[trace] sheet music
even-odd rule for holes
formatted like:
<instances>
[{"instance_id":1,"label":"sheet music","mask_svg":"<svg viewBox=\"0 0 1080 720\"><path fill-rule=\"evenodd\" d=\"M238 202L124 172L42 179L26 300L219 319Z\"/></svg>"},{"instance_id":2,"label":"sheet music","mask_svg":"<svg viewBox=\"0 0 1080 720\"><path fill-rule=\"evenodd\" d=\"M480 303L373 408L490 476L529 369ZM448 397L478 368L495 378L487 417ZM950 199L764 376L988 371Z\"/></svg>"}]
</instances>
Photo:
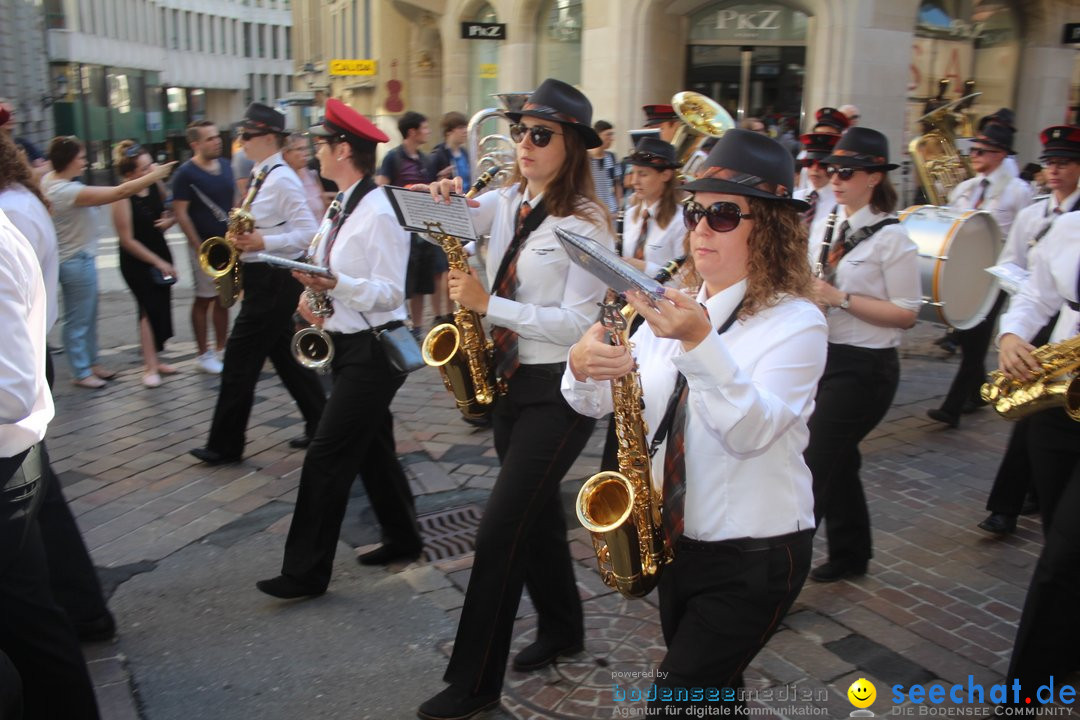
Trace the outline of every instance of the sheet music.
<instances>
[{"instance_id":1,"label":"sheet music","mask_svg":"<svg viewBox=\"0 0 1080 720\"><path fill-rule=\"evenodd\" d=\"M643 272L628 264L611 250L593 239L557 227L554 231L572 261L605 283L608 287L621 294L628 290L635 289L649 296L655 301L661 299L664 292L663 285Z\"/></svg>"},{"instance_id":2,"label":"sheet music","mask_svg":"<svg viewBox=\"0 0 1080 720\"><path fill-rule=\"evenodd\" d=\"M1019 292L1021 287L1025 284L1030 274L1029 271L1013 263L1004 263L1004 264L992 266L985 269L990 274L999 279L1001 287L1009 294L1013 295Z\"/></svg>"},{"instance_id":3,"label":"sheet music","mask_svg":"<svg viewBox=\"0 0 1080 720\"><path fill-rule=\"evenodd\" d=\"M477 240L477 234L473 225L470 209L463 195L451 195L449 203L442 202L436 203L430 193L413 191L398 186L384 186L399 223L403 228L418 233L430 233L439 232L466 240Z\"/></svg>"}]
</instances>

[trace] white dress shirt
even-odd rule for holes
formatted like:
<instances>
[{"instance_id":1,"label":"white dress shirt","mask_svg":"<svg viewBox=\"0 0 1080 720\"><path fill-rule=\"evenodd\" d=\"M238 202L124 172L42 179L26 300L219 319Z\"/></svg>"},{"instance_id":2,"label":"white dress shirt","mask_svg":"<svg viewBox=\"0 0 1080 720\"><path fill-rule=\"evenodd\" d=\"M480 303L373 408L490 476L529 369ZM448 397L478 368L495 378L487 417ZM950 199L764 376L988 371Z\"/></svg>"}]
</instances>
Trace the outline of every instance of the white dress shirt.
<instances>
[{"instance_id":1,"label":"white dress shirt","mask_svg":"<svg viewBox=\"0 0 1080 720\"><path fill-rule=\"evenodd\" d=\"M1080 333L1080 314L1068 306L1067 302L1078 302L1077 287L1080 270L1080 212L1061 215L1039 244L1039 251L1030 257L1031 274L1018 293L1013 296L1008 310L1001 319L998 338L1007 333L1013 333L1028 342L1060 309L1060 315L1049 341L1058 342Z\"/></svg>"},{"instance_id":2,"label":"white dress shirt","mask_svg":"<svg viewBox=\"0 0 1080 720\"><path fill-rule=\"evenodd\" d=\"M512 330L518 334L519 361L523 364L545 364L565 361L567 351L598 318L598 303L602 302L606 289L603 283L571 261L554 232L555 226L589 237L614 250L614 235L605 222L607 215L603 208L593 205L590 209L595 221L584 220L576 216L556 217L549 215L526 239L518 255L516 269L519 285L514 300L492 295L489 301L487 319L492 324ZM516 185L484 194L476 198L481 206L473 211L475 229L480 233L491 232L485 265L488 286L491 291L500 265L512 241L517 216L523 197Z\"/></svg>"},{"instance_id":3,"label":"white dress shirt","mask_svg":"<svg viewBox=\"0 0 1080 720\"><path fill-rule=\"evenodd\" d=\"M887 300L904 309L918 311L922 303L921 282L917 247L902 224L892 224L882 228L844 255L838 264L833 286L846 293ZM901 342L902 329L875 326L843 310L832 308L828 316L829 342L868 348L882 348L897 347ZM865 226L877 224L891 215L878 213L868 204L848 218L843 206L839 206L833 234L834 241L838 238L844 221L849 222L848 236ZM809 245L812 264L816 264L820 258L824 234L823 224L817 234L811 236Z\"/></svg>"},{"instance_id":4,"label":"white dress shirt","mask_svg":"<svg viewBox=\"0 0 1080 720\"><path fill-rule=\"evenodd\" d=\"M1035 251L1038 246L1036 240L1042 232L1045 238L1044 230L1060 216L1055 211L1060 209L1061 213L1069 212L1080 198L1079 188L1059 204L1053 194L1038 200L1021 210L1016 216L1003 249L997 261L998 264L1012 263L1022 268L1028 268L1030 263L1029 254Z\"/></svg>"},{"instance_id":5,"label":"white dress shirt","mask_svg":"<svg viewBox=\"0 0 1080 720\"><path fill-rule=\"evenodd\" d=\"M45 377L47 299L40 266L33 248L9 219L0 209L0 327L4 328L5 342L0 345L0 457L9 458L23 452L42 440L54 413L53 401Z\"/></svg>"},{"instance_id":6,"label":"white dress shirt","mask_svg":"<svg viewBox=\"0 0 1080 720\"><path fill-rule=\"evenodd\" d=\"M9 219L30 243L38 259L42 271L48 302L47 308L46 331L51 330L57 317L59 303L57 291L59 259L58 254L58 242L54 225L47 209L36 196L21 184L13 184L0 192L0 209L6 213Z\"/></svg>"},{"instance_id":7,"label":"white dress shirt","mask_svg":"<svg viewBox=\"0 0 1080 720\"><path fill-rule=\"evenodd\" d=\"M665 264L676 257L683 255L683 244L687 233L682 216L682 208L677 206L676 211L666 227L661 228L656 218L660 203L659 199L646 208L650 214L644 247L645 273L654 277ZM622 250L623 257L632 258L640 241L643 209L641 204L635 206L627 213L624 223Z\"/></svg>"},{"instance_id":8,"label":"white dress shirt","mask_svg":"<svg viewBox=\"0 0 1080 720\"><path fill-rule=\"evenodd\" d=\"M988 175L980 173L955 187L949 197L949 206L962 210L975 209L975 203L979 200L982 187L981 183L984 178L991 180L979 209L990 212L1000 227L1003 238L1008 237L1013 221L1020 210L1030 204L1033 193L1029 185L1012 174L1007 165L1003 164Z\"/></svg>"},{"instance_id":9,"label":"white dress shirt","mask_svg":"<svg viewBox=\"0 0 1080 720\"><path fill-rule=\"evenodd\" d=\"M404 288L410 248L410 236L399 224L385 192L377 187L367 193L340 227L327 260L326 253L329 238L323 238L315 252L317 263L330 268L339 281L329 292L335 312L325 320L323 327L327 331L353 333L406 318ZM355 183L345 191L342 205L346 207L349 198L360 183Z\"/></svg>"},{"instance_id":10,"label":"white dress shirt","mask_svg":"<svg viewBox=\"0 0 1080 720\"><path fill-rule=\"evenodd\" d=\"M813 220L808 229L810 238L823 236L823 229L829 215L837 204L836 197L828 181L822 188L816 190L818 197ZM811 185L793 192L793 196L797 199L809 202L808 195L816 189ZM817 262L816 257L813 262Z\"/></svg>"},{"instance_id":11,"label":"white dress shirt","mask_svg":"<svg viewBox=\"0 0 1080 720\"><path fill-rule=\"evenodd\" d=\"M633 351L638 364L644 397L644 418L649 430L649 442L661 422L679 371L686 376L689 390L685 434L685 536L704 541L771 537L814 527L812 476L802 457L809 438L807 423L813 411L816 388L826 362L828 329L821 311L809 300L788 297L731 326L722 336L714 332L690 352L684 352L681 341L657 338L645 323L633 337ZM562 379L562 393L572 408L585 415L599 418L613 410L610 382L577 381L568 367ZM707 299L702 290L697 299L706 305L714 329L722 325L745 293L745 280ZM652 458L652 483L657 492L662 491L666 440Z\"/></svg>"},{"instance_id":12,"label":"white dress shirt","mask_svg":"<svg viewBox=\"0 0 1080 720\"><path fill-rule=\"evenodd\" d=\"M266 252L290 259L296 259L306 251L317 229L317 222L308 205L305 192L300 178L284 161L280 152L255 165L254 172L259 173L263 167L273 168L277 165L281 165L270 172L252 204L251 211L257 229L262 233ZM257 262L255 252L245 252L240 257L245 262Z\"/></svg>"}]
</instances>

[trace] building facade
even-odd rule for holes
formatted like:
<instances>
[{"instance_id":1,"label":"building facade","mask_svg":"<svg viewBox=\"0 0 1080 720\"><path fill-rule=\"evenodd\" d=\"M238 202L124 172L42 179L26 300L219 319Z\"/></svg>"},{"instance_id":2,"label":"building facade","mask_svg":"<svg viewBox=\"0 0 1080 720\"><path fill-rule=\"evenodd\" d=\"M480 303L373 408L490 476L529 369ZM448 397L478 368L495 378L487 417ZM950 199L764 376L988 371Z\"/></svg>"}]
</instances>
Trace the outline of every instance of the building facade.
<instances>
[{"instance_id":1,"label":"building facade","mask_svg":"<svg viewBox=\"0 0 1080 720\"><path fill-rule=\"evenodd\" d=\"M90 166L95 178L109 167L109 148L120 139L135 138L167 157L185 156L184 128L191 120L212 119L228 131L230 123L241 119L246 104L254 100L272 104L291 91L293 70L291 44L292 11L287 0L44 0L49 76L66 78L66 92L53 103L57 134L75 134L86 141Z\"/></svg>"},{"instance_id":2,"label":"building facade","mask_svg":"<svg viewBox=\"0 0 1080 720\"><path fill-rule=\"evenodd\" d=\"M34 0L0 0L0 69L0 98L6 99L15 108L16 136L27 139L42 149L54 134L51 107L58 90L49 76L45 50L45 16L41 3Z\"/></svg>"}]
</instances>

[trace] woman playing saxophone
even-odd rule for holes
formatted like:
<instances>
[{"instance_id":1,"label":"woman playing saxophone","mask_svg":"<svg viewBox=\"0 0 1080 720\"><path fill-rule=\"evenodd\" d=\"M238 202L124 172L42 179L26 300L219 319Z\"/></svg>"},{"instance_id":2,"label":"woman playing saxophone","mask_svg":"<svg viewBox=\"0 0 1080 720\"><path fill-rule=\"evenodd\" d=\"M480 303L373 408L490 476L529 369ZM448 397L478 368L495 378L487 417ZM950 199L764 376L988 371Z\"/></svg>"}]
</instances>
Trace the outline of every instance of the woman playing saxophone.
<instances>
[{"instance_id":1,"label":"woman playing saxophone","mask_svg":"<svg viewBox=\"0 0 1080 720\"><path fill-rule=\"evenodd\" d=\"M775 141L751 131L729 130L706 159L703 175L682 188L694 194L684 208L689 252L702 286L696 297L669 288L656 304L632 293L628 300L647 323L633 337L633 348L608 343L604 326L595 324L571 350L562 385L563 396L578 411L597 418L612 410L611 382L639 369L644 402L644 420L657 451L652 459L653 490L663 495L662 525L675 554L658 581L661 622L668 651L659 668L653 712L676 716L723 702L718 691L696 702L678 702L679 688L738 688L747 665L770 637L799 592L809 570L814 522L810 473L802 457L816 385L826 362L827 325L812 300L806 236L798 214L807 204L792 199L787 186L795 172L791 155Z\"/></svg>"}]
</instances>

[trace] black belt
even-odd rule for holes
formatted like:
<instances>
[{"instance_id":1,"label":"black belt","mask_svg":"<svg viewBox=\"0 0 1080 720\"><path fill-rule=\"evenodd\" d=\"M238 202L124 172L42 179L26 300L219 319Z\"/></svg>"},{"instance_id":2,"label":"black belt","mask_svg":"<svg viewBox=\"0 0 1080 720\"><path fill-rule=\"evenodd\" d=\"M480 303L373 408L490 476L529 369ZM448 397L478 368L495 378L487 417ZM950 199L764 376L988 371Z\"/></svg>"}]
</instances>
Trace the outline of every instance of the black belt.
<instances>
[{"instance_id":1,"label":"black belt","mask_svg":"<svg viewBox=\"0 0 1080 720\"><path fill-rule=\"evenodd\" d=\"M556 363L534 364L521 364L515 372L515 374L528 376L548 378L551 377L561 377L564 373L566 366L566 362L560 362Z\"/></svg>"},{"instance_id":2,"label":"black belt","mask_svg":"<svg viewBox=\"0 0 1080 720\"><path fill-rule=\"evenodd\" d=\"M699 552L728 552L735 550L742 552L753 552L764 551L790 544L800 539L812 537L813 529L806 529L783 535L763 538L740 538L717 541L704 541L683 537L677 541L676 553L680 550L685 550Z\"/></svg>"}]
</instances>

